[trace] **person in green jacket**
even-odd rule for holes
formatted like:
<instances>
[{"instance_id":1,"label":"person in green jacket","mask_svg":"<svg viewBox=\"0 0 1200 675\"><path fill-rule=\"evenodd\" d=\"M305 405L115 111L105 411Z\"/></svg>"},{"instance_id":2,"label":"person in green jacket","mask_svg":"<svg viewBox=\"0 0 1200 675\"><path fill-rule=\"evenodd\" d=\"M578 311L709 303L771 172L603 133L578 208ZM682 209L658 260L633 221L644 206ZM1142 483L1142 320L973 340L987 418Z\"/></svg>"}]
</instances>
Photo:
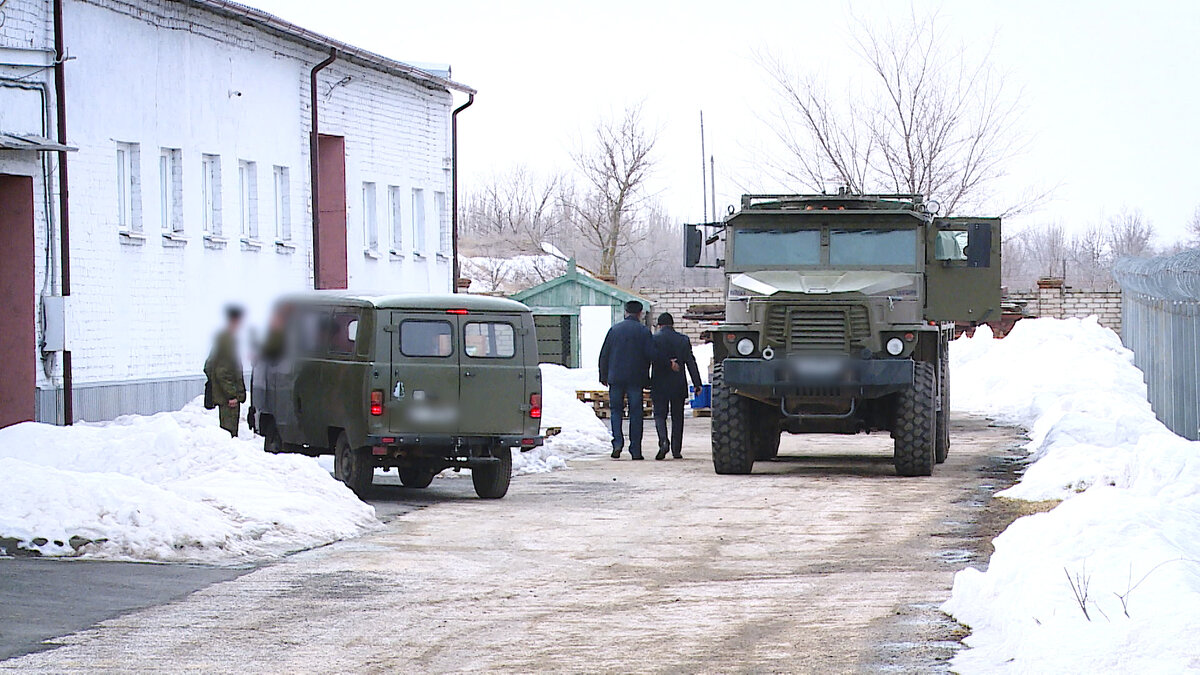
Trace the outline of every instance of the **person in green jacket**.
<instances>
[{"instance_id":1,"label":"person in green jacket","mask_svg":"<svg viewBox=\"0 0 1200 675\"><path fill-rule=\"evenodd\" d=\"M218 410L221 428L229 432L232 437L237 437L240 417L240 404L246 401L246 391L241 363L237 348L237 332L240 326L243 313L241 307L231 306L226 309L226 327L216 335L213 348L204 366L204 372L208 379L212 394L212 399Z\"/></svg>"}]
</instances>

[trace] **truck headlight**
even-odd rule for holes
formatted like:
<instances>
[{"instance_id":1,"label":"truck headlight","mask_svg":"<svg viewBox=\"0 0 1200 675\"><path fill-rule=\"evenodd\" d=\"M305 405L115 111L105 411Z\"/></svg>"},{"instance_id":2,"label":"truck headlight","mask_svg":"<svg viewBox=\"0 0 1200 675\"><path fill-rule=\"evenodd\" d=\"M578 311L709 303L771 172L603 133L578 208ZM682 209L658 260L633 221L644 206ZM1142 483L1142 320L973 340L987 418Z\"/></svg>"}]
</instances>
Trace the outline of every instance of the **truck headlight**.
<instances>
[{"instance_id":1,"label":"truck headlight","mask_svg":"<svg viewBox=\"0 0 1200 675\"><path fill-rule=\"evenodd\" d=\"M897 356L903 352L904 346L903 341L899 338L894 337L888 340L885 346L886 350L890 355Z\"/></svg>"},{"instance_id":2,"label":"truck headlight","mask_svg":"<svg viewBox=\"0 0 1200 675\"><path fill-rule=\"evenodd\" d=\"M749 338L741 338L736 345L736 349L739 354L743 356L750 356L754 351L754 342Z\"/></svg>"}]
</instances>

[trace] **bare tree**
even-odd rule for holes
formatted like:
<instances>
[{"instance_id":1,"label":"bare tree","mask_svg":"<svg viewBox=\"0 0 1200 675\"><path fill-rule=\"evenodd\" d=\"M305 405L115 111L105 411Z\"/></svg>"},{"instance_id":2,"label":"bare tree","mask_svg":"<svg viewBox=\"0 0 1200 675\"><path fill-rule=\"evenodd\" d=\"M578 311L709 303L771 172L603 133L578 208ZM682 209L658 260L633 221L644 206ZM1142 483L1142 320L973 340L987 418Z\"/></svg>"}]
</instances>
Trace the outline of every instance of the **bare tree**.
<instances>
[{"instance_id":1,"label":"bare tree","mask_svg":"<svg viewBox=\"0 0 1200 675\"><path fill-rule=\"evenodd\" d=\"M494 174L466 197L460 219L464 223L462 232L487 242L488 246L503 242L524 252L540 253L542 243L555 235L562 224L561 214L558 209L563 179L557 175L540 178L523 165L517 165L506 171Z\"/></svg>"},{"instance_id":2,"label":"bare tree","mask_svg":"<svg viewBox=\"0 0 1200 675\"><path fill-rule=\"evenodd\" d=\"M1187 224L1187 246L1200 247L1200 206L1197 206L1191 218Z\"/></svg>"},{"instance_id":3,"label":"bare tree","mask_svg":"<svg viewBox=\"0 0 1200 675\"><path fill-rule=\"evenodd\" d=\"M1123 209L1117 214L1108 220L1108 241L1110 256L1114 261L1120 258L1130 256L1139 257L1153 254L1152 240L1154 235L1154 229L1151 223L1147 220L1139 209Z\"/></svg>"},{"instance_id":4,"label":"bare tree","mask_svg":"<svg viewBox=\"0 0 1200 675\"><path fill-rule=\"evenodd\" d=\"M580 189L567 191L564 201L582 238L599 255L594 268L598 274L618 277L623 254L643 243L645 230L638 226L648 196L647 183L654 169L653 153L657 138L656 134L644 128L640 107L633 107L626 110L620 120L603 120L597 124L591 138L572 155L583 185Z\"/></svg>"},{"instance_id":5,"label":"bare tree","mask_svg":"<svg viewBox=\"0 0 1200 675\"><path fill-rule=\"evenodd\" d=\"M821 191L832 180L858 193L887 192L920 194L940 202L942 215L983 207L993 197L992 192L1010 160L1023 149L1024 140L1017 132L1021 98L990 65L990 52L973 61L963 45L956 45L942 32L936 14L922 16L912 13L904 23L880 27L863 20L853 25L853 42L867 69L867 80L861 87L847 86L845 98L829 94L812 73L800 74L777 58L763 56L759 59L781 103L770 127L787 153L773 165L786 181ZM1004 216L1029 209L1047 199L1047 191L1032 191L998 210Z\"/></svg>"}]
</instances>

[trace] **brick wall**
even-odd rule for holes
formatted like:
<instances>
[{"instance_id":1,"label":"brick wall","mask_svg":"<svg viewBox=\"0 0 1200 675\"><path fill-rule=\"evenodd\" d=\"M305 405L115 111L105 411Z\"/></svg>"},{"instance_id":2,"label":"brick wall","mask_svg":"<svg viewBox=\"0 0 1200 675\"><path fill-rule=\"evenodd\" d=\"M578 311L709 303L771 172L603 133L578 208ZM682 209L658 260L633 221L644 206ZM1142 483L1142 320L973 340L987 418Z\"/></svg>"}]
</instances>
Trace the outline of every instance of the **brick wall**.
<instances>
[{"instance_id":1,"label":"brick wall","mask_svg":"<svg viewBox=\"0 0 1200 675\"><path fill-rule=\"evenodd\" d=\"M1067 288L1040 288L1033 291L1009 294L1009 299L1024 302L1028 313L1032 316L1063 318L1097 316L1100 324L1113 330L1119 334L1121 330L1121 320L1122 300L1120 291L1096 291Z\"/></svg>"},{"instance_id":2,"label":"brick wall","mask_svg":"<svg viewBox=\"0 0 1200 675\"><path fill-rule=\"evenodd\" d=\"M725 291L721 288L643 288L638 291L639 295L648 299L652 304L652 325L660 314L667 311L674 316L676 329L692 338L693 342L698 342L700 333L703 328L700 322L681 318L689 306L699 304L725 304Z\"/></svg>"}]
</instances>

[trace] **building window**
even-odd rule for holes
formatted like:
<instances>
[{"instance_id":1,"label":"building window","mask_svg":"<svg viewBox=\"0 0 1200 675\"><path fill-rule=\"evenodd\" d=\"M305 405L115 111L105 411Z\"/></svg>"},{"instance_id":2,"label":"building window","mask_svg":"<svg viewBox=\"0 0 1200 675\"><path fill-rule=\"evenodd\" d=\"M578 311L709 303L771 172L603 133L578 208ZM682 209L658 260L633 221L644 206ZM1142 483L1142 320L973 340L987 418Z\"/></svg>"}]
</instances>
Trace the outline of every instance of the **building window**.
<instances>
[{"instance_id":1,"label":"building window","mask_svg":"<svg viewBox=\"0 0 1200 675\"><path fill-rule=\"evenodd\" d=\"M251 161L240 160L238 166L239 172L240 218L241 235L244 239L257 240L259 235L258 214L257 165Z\"/></svg>"},{"instance_id":2,"label":"building window","mask_svg":"<svg viewBox=\"0 0 1200 675\"><path fill-rule=\"evenodd\" d=\"M222 234L221 211L221 180L220 159L218 155L205 154L202 158L202 187L203 231L206 235L218 237Z\"/></svg>"},{"instance_id":3,"label":"building window","mask_svg":"<svg viewBox=\"0 0 1200 675\"><path fill-rule=\"evenodd\" d=\"M403 250L403 193L401 188L397 186L388 186L389 204L389 221L391 237L391 252L400 254Z\"/></svg>"},{"instance_id":4,"label":"building window","mask_svg":"<svg viewBox=\"0 0 1200 675\"><path fill-rule=\"evenodd\" d=\"M376 184L372 182L363 182L362 187L362 216L364 240L364 248L368 251L378 251L378 228L377 215Z\"/></svg>"},{"instance_id":5,"label":"building window","mask_svg":"<svg viewBox=\"0 0 1200 675\"><path fill-rule=\"evenodd\" d=\"M135 143L118 143L116 153L118 213L118 225L121 232L142 232L140 184L140 154L139 145Z\"/></svg>"},{"instance_id":6,"label":"building window","mask_svg":"<svg viewBox=\"0 0 1200 675\"><path fill-rule=\"evenodd\" d=\"M184 231L182 201L183 203L182 168L182 161L181 150L177 148L161 148L159 160L160 196L160 225L164 233L180 233Z\"/></svg>"},{"instance_id":7,"label":"building window","mask_svg":"<svg viewBox=\"0 0 1200 675\"><path fill-rule=\"evenodd\" d=\"M439 231L439 251L445 254L449 254L452 246L451 235L450 221L448 217L448 212L445 192L436 192L434 196L437 220Z\"/></svg>"},{"instance_id":8,"label":"building window","mask_svg":"<svg viewBox=\"0 0 1200 675\"><path fill-rule=\"evenodd\" d=\"M425 250L426 243L424 190L415 187L412 191L412 221L413 235L412 247L414 251L419 253Z\"/></svg>"},{"instance_id":9,"label":"building window","mask_svg":"<svg viewBox=\"0 0 1200 675\"><path fill-rule=\"evenodd\" d=\"M289 171L287 167L281 166L274 166L274 195L275 229L277 241L287 242L291 240L290 205L290 198Z\"/></svg>"}]
</instances>

